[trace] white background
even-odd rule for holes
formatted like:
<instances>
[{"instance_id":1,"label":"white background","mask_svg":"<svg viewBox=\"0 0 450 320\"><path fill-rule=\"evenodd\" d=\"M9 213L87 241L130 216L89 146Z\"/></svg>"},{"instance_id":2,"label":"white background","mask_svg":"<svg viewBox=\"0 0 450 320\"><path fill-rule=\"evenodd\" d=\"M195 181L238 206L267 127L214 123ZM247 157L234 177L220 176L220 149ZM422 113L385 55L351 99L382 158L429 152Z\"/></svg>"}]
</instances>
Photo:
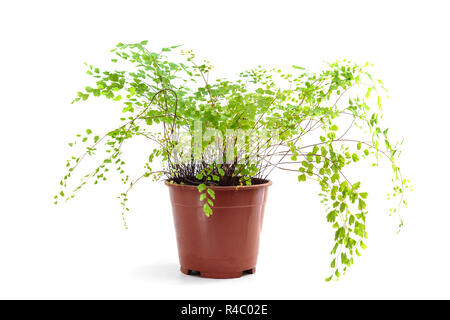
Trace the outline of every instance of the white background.
<instances>
[{"instance_id":1,"label":"white background","mask_svg":"<svg viewBox=\"0 0 450 320\"><path fill-rule=\"evenodd\" d=\"M172 1L7 1L0 4L0 90L1 94L0 205L0 298L201 298L205 299L310 298L450 298L450 243L448 233L450 219L448 187L449 127L449 7L446 1ZM88 84L83 61L99 65L110 59L109 50L118 42L134 42L148 39L150 48L181 44L211 61L218 75L228 75L256 65L275 66L295 64L311 68L324 66L323 62L346 58L359 63L369 61L375 64L376 75L385 81L391 97L385 103L385 122L394 138L406 137L400 164L415 188L409 196L409 207L403 211L405 226L401 234L396 234L397 219L388 216L385 195L390 182L389 167L375 171L363 166L352 173L354 178L361 178L369 193L368 248L340 282L325 283L323 278L328 277L332 234L313 187L297 184L295 175L274 174L267 206L256 275L231 280L214 280L185 276L178 271L178 260L168 192L162 183L143 182L130 196L132 212L128 217L129 231L123 229L117 195L123 189L118 180L111 179L107 184L86 187L74 201L54 206L51 199L65 170L65 160L73 152L66 144L87 127L99 132L108 128L121 106L100 99L76 105L69 104L78 90ZM131 173L141 169L145 145L137 143L129 149L128 162Z\"/></svg>"}]
</instances>

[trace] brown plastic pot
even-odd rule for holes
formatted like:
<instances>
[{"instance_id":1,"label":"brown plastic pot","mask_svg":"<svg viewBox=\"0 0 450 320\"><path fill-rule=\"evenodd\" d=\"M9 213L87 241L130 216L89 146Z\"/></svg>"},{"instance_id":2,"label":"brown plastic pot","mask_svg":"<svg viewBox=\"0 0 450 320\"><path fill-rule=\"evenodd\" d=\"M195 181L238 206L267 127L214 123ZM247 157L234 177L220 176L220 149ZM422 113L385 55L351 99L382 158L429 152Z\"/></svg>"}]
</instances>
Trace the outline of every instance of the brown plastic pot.
<instances>
[{"instance_id":1,"label":"brown plastic pot","mask_svg":"<svg viewBox=\"0 0 450 320\"><path fill-rule=\"evenodd\" d=\"M203 203L199 199L199 193L196 186L181 185L168 183L173 212L181 271L186 274L196 274L202 277L215 278L237 278L244 274L251 274L255 272L259 246L259 237L261 231L268 188L273 183L269 183L249 186L217 186L209 187L215 191L215 198L212 216L206 217L203 211Z\"/></svg>"}]
</instances>

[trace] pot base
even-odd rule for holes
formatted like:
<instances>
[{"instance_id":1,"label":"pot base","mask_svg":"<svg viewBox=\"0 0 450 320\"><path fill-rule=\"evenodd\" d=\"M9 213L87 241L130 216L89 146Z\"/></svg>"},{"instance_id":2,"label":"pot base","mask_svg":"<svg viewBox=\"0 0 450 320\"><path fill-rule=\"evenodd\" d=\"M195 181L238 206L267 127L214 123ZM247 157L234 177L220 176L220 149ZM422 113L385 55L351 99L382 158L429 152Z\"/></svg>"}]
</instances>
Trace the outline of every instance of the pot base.
<instances>
[{"instance_id":1,"label":"pot base","mask_svg":"<svg viewBox=\"0 0 450 320\"><path fill-rule=\"evenodd\" d=\"M239 272L202 272L202 271L187 269L189 268L180 267L180 271L184 274L189 275L197 275L204 278L226 279L233 278L238 278L242 276L242 275L253 274L256 272L256 268L253 268Z\"/></svg>"}]
</instances>

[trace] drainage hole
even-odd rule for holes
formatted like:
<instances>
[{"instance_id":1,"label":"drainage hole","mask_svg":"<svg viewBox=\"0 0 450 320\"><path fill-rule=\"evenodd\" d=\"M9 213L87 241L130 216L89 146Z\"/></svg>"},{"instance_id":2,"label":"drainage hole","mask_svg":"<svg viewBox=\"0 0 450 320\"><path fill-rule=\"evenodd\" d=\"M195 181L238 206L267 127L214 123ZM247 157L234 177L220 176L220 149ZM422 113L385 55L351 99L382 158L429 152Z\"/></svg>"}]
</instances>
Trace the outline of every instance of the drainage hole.
<instances>
[{"instance_id":1,"label":"drainage hole","mask_svg":"<svg viewBox=\"0 0 450 320\"><path fill-rule=\"evenodd\" d=\"M199 276L201 275L200 271L192 270L188 270L188 274L190 275Z\"/></svg>"},{"instance_id":2,"label":"drainage hole","mask_svg":"<svg viewBox=\"0 0 450 320\"><path fill-rule=\"evenodd\" d=\"M253 269L247 269L249 270L245 270L242 272L242 276L243 275L253 274Z\"/></svg>"}]
</instances>

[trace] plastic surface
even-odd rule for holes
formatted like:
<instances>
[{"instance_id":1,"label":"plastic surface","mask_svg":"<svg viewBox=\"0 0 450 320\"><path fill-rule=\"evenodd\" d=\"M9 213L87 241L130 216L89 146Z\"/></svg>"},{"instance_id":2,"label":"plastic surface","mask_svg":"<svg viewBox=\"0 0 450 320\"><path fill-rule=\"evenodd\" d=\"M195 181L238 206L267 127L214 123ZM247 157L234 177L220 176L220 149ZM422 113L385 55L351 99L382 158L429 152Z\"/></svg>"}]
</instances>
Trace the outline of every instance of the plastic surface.
<instances>
[{"instance_id":1,"label":"plastic surface","mask_svg":"<svg viewBox=\"0 0 450 320\"><path fill-rule=\"evenodd\" d=\"M229 187L209 187L215 191L215 198L212 216L206 217L203 211L203 203L199 199L199 193L196 186L179 185L167 183L169 189L173 212L181 271L186 274L196 274L202 277L219 278L235 278L245 274L250 274L255 272L259 246L259 237L261 231L268 188L271 184L270 180L267 184L249 186Z\"/></svg>"}]
</instances>

